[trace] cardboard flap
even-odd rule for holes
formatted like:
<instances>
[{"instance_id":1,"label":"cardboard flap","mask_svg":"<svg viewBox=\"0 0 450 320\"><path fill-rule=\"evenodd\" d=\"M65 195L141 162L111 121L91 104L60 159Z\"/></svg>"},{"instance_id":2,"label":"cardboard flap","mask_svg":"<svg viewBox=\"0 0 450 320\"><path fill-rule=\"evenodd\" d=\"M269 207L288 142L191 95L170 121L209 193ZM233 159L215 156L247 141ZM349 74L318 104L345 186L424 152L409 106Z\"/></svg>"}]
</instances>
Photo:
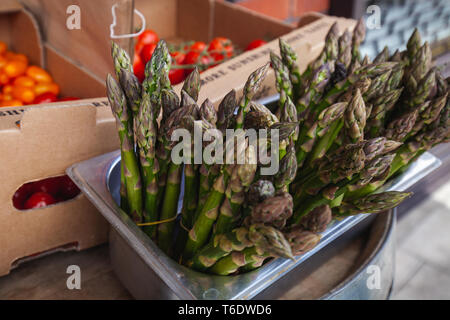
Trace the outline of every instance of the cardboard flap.
<instances>
[{"instance_id":1,"label":"cardboard flap","mask_svg":"<svg viewBox=\"0 0 450 320\"><path fill-rule=\"evenodd\" d=\"M293 30L293 26L281 21L256 12L243 7L234 5L229 3L216 1L214 8L214 22L213 37L221 36L231 38L236 45L244 50L252 40L259 39L269 41Z\"/></svg>"},{"instance_id":2,"label":"cardboard flap","mask_svg":"<svg viewBox=\"0 0 450 320\"><path fill-rule=\"evenodd\" d=\"M213 30L213 13L215 2L214 0L178 0L177 21L178 21L177 28L177 33L179 36L188 40L199 40L207 42L211 39Z\"/></svg>"},{"instance_id":3,"label":"cardboard flap","mask_svg":"<svg viewBox=\"0 0 450 320\"><path fill-rule=\"evenodd\" d=\"M63 55L93 73L100 79L106 78L107 73L113 70L110 54L110 26L113 20L111 11L112 5L117 4L116 12L117 22L115 29L115 34L128 34L133 32L133 0L127 0L56 0L20 0L31 11L38 20L47 46L54 48ZM79 6L80 28L68 28L67 23L72 21L71 16L78 14L68 9L72 5ZM129 51L131 47L132 39L115 39L116 42Z\"/></svg>"},{"instance_id":4,"label":"cardboard flap","mask_svg":"<svg viewBox=\"0 0 450 320\"><path fill-rule=\"evenodd\" d=\"M34 133L44 135L44 137L48 137L48 132L52 132L53 138L58 138L54 136L59 134L63 131L69 135L73 134L82 135L82 131L89 127L95 127L96 123L96 108L90 104L86 105L69 106L55 106L49 105L41 107L30 108L25 111L21 120L21 130L23 134L32 134Z\"/></svg>"},{"instance_id":5,"label":"cardboard flap","mask_svg":"<svg viewBox=\"0 0 450 320\"><path fill-rule=\"evenodd\" d=\"M24 54L29 58L30 63L39 66L44 67L44 55L41 36L37 22L31 14L19 4L15 1L6 1L4 4L3 0L0 5L0 40L5 42L12 51Z\"/></svg>"}]
</instances>

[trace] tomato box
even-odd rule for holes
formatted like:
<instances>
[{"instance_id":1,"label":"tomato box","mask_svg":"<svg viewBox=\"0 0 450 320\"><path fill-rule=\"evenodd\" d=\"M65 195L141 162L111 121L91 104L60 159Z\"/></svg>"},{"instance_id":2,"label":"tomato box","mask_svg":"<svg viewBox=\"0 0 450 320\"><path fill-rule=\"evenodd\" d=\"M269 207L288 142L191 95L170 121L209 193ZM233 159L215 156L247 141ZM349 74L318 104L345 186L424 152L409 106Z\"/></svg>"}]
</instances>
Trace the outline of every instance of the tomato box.
<instances>
[{"instance_id":1,"label":"tomato box","mask_svg":"<svg viewBox=\"0 0 450 320\"><path fill-rule=\"evenodd\" d=\"M10 270L22 262L53 251L73 249L81 250L107 241L108 225L89 201L81 193L70 200L56 203L45 207L25 210L14 205L16 191L22 186L44 179L64 175L65 169L75 162L117 149L119 144L114 120L107 102L106 98L91 99L95 97L102 97L106 94L104 82L97 79L84 69L76 65L68 58L42 40L38 26L33 16L17 2L7 0L0 3L0 41L4 42L11 50L25 54L32 64L45 68L60 86L62 96L75 96L83 99L75 101L17 107L0 107L0 148L2 152L0 163L2 181L0 188L0 275L8 274Z\"/></svg>"},{"instance_id":2,"label":"tomato box","mask_svg":"<svg viewBox=\"0 0 450 320\"><path fill-rule=\"evenodd\" d=\"M323 40L331 25L337 20L341 31L354 26L355 20L333 17L317 13L307 13L300 17L299 24L295 26L270 17L224 1L212 0L173 0L157 1L135 0L135 8L142 12L146 20L146 28L154 30L158 35L160 39L175 43L182 41L202 41L207 43L216 37L224 37L230 39L237 48L242 49L238 55L201 73L202 85L199 101L209 98L216 106L231 88L235 88L239 94L249 74L256 69L269 61L269 55L271 50L278 52L278 38L282 37L299 53L299 65L301 70L305 69L308 62L319 54L323 46ZM276 94L273 71L270 69L258 97L262 98ZM249 51L243 51L251 41L257 39L264 39L269 43ZM175 90L179 92L182 87L182 83L175 86Z\"/></svg>"},{"instance_id":3,"label":"tomato box","mask_svg":"<svg viewBox=\"0 0 450 320\"><path fill-rule=\"evenodd\" d=\"M212 68L205 71L201 74L202 84L202 90L199 96L199 101L209 98L216 106L232 87L237 91L238 95L241 94L244 84L251 72L262 66L270 61L270 52L272 51L279 54L279 49L278 38L276 38L266 44L253 50L244 52L239 55ZM278 36L288 42L291 47L297 52L299 69L302 73L306 68L308 63L319 55L324 45L324 39L329 29L333 23L337 22L340 31L342 32L347 29L352 29L355 25L355 20L329 16L318 13L306 13L300 18L300 22L295 29ZM270 68L264 81L261 86L260 92L256 98L262 99L276 94L274 73L272 68ZM238 6L217 2L215 6L230 6L229 10L233 9L235 12L247 10ZM233 29L236 34L239 34L241 29L245 28L245 25L241 25L237 24L230 24L230 30ZM269 19L264 16L252 13L259 19ZM175 89L179 92L182 86L181 84ZM257 24L253 24L253 28L257 28Z\"/></svg>"}]
</instances>

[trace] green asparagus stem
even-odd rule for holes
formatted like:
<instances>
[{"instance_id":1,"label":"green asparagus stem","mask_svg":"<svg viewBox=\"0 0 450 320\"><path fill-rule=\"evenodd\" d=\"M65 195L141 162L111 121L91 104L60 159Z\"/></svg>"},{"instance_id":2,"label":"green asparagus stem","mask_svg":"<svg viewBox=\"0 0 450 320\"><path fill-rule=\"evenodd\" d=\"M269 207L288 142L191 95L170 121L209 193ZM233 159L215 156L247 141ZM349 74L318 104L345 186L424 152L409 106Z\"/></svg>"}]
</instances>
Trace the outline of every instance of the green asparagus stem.
<instances>
[{"instance_id":1,"label":"green asparagus stem","mask_svg":"<svg viewBox=\"0 0 450 320\"><path fill-rule=\"evenodd\" d=\"M385 211L393 208L397 206L412 195L412 193L399 192L395 191L390 191L388 192L373 194L366 196L350 201L343 202L341 206L338 209L338 215L340 217L353 215L361 213L377 213Z\"/></svg>"},{"instance_id":2,"label":"green asparagus stem","mask_svg":"<svg viewBox=\"0 0 450 320\"><path fill-rule=\"evenodd\" d=\"M227 275L236 271L241 267L249 263L254 262L260 257L283 257L293 259L292 252L289 244L281 232L274 228L258 224L256 224L249 227L249 239L253 242L254 246L245 249L241 251L235 251L217 261L208 271L214 274Z\"/></svg>"},{"instance_id":3,"label":"green asparagus stem","mask_svg":"<svg viewBox=\"0 0 450 320\"><path fill-rule=\"evenodd\" d=\"M238 114L236 118L236 129L242 129L244 126L245 115L248 113L248 106L254 95L256 94L265 78L268 69L270 65L268 62L267 64L254 71L249 77L244 87L243 92L243 96L239 105Z\"/></svg>"},{"instance_id":4,"label":"green asparagus stem","mask_svg":"<svg viewBox=\"0 0 450 320\"><path fill-rule=\"evenodd\" d=\"M132 137L130 135L131 129L129 126L129 113L125 96L118 84L111 75L108 75L106 85L107 83L107 95L113 113L116 119L116 123L119 134L119 138L121 147L121 153L124 171L129 213L133 220L138 223L142 221L142 195L141 178L137 159L134 153L134 145Z\"/></svg>"}]
</instances>

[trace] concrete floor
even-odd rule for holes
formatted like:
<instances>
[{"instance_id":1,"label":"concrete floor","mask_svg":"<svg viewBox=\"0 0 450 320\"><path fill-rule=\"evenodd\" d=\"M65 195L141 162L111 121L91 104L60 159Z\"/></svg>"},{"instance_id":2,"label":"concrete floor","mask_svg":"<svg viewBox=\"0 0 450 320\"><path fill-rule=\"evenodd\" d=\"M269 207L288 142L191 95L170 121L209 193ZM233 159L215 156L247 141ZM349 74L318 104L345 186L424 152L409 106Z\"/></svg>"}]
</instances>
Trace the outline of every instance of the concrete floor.
<instances>
[{"instance_id":1,"label":"concrete floor","mask_svg":"<svg viewBox=\"0 0 450 320\"><path fill-rule=\"evenodd\" d=\"M431 193L428 198L412 209L397 222L397 242L396 275L392 299L450 299L450 181Z\"/></svg>"}]
</instances>

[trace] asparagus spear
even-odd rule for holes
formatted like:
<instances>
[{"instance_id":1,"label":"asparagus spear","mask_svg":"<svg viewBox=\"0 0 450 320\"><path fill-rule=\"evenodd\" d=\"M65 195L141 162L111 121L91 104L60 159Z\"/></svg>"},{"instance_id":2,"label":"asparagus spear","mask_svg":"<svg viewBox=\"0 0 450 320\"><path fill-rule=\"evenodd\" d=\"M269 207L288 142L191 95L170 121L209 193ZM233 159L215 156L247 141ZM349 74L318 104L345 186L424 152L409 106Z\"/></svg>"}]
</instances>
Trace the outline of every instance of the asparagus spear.
<instances>
[{"instance_id":1,"label":"asparagus spear","mask_svg":"<svg viewBox=\"0 0 450 320\"><path fill-rule=\"evenodd\" d=\"M393 159L392 155L386 155L375 159L365 164L363 170L358 174L359 170L354 170L354 172L349 171L350 175L346 175L351 178L341 180L334 184L329 185L325 188L320 193L295 207L295 215L293 216L292 223L297 224L300 222L301 218L320 205L330 204L332 200L346 193L349 189L349 187L360 188L366 185L375 179L386 176L386 172L392 164ZM348 169L352 171L352 168Z\"/></svg>"},{"instance_id":2,"label":"asparagus spear","mask_svg":"<svg viewBox=\"0 0 450 320\"><path fill-rule=\"evenodd\" d=\"M331 209L329 205L321 205L323 206L318 206L300 220L300 224L304 229L312 232L317 233L325 231L327 227L332 220L332 213Z\"/></svg>"},{"instance_id":3,"label":"asparagus spear","mask_svg":"<svg viewBox=\"0 0 450 320\"><path fill-rule=\"evenodd\" d=\"M113 62L116 75L119 79L120 71L122 69L124 69L130 72L133 72L132 67L131 61L129 55L120 47L114 42L111 42L111 55L113 59Z\"/></svg>"},{"instance_id":4,"label":"asparagus spear","mask_svg":"<svg viewBox=\"0 0 450 320\"><path fill-rule=\"evenodd\" d=\"M365 37L366 30L365 29L365 22L363 18L360 18L353 31L352 44L352 56L354 61L356 60L360 60L360 55L359 48Z\"/></svg>"},{"instance_id":5,"label":"asparagus spear","mask_svg":"<svg viewBox=\"0 0 450 320\"><path fill-rule=\"evenodd\" d=\"M116 123L119 134L119 137L121 149L121 155L123 164L128 203L129 213L132 218L135 222L141 222L142 218L142 193L141 180L137 158L134 153L134 145L132 137L130 135L131 129L129 126L129 113L125 95L113 77L109 74L106 82L108 99L110 103L112 111L116 119Z\"/></svg>"},{"instance_id":6,"label":"asparagus spear","mask_svg":"<svg viewBox=\"0 0 450 320\"><path fill-rule=\"evenodd\" d=\"M311 231L305 230L301 227L296 227L284 233L285 236L290 245L293 255L297 256L305 253L309 251L315 247L319 242L321 238L317 233Z\"/></svg>"},{"instance_id":7,"label":"asparagus spear","mask_svg":"<svg viewBox=\"0 0 450 320\"><path fill-rule=\"evenodd\" d=\"M215 227L214 233L216 234L225 233L233 229L235 223L241 218L240 213L241 207L244 201L245 193L245 189L249 187L253 180L257 169L256 152L250 144L247 149L245 163L236 165L231 176L225 195L225 199L220 208L219 215Z\"/></svg>"},{"instance_id":8,"label":"asparagus spear","mask_svg":"<svg viewBox=\"0 0 450 320\"><path fill-rule=\"evenodd\" d=\"M281 114L282 111L287 99L289 98L292 99L293 97L292 89L293 91L293 86L289 77L289 71L287 67L283 63L280 57L277 56L274 52L270 52L271 65L274 70L276 82L276 86L277 90L280 94L280 97L278 102L279 108L278 114Z\"/></svg>"},{"instance_id":9,"label":"asparagus spear","mask_svg":"<svg viewBox=\"0 0 450 320\"><path fill-rule=\"evenodd\" d=\"M397 206L412 195L412 193L399 192L395 191L390 191L388 192L378 193L369 195L353 200L348 201L344 201L341 206L337 210L340 217L353 215L361 213L377 213L385 211L393 208Z\"/></svg>"},{"instance_id":10,"label":"asparagus spear","mask_svg":"<svg viewBox=\"0 0 450 320\"><path fill-rule=\"evenodd\" d=\"M236 129L242 129L244 125L245 116L248 112L248 106L250 102L259 89L266 75L268 69L270 65L268 62L267 64L259 68L252 73L247 80L246 84L244 86L243 92L243 96L239 105L238 113L236 119Z\"/></svg>"},{"instance_id":11,"label":"asparagus spear","mask_svg":"<svg viewBox=\"0 0 450 320\"><path fill-rule=\"evenodd\" d=\"M138 149L139 161L142 171L144 194L144 223L153 222L158 219L157 202L157 192L158 188L157 177L157 173L159 168L157 159L155 157L156 139L157 129L155 125L154 112L155 107L154 107L148 92L144 92L141 105L137 116L135 119L135 138ZM144 231L152 238L155 236L156 226L145 226Z\"/></svg>"},{"instance_id":12,"label":"asparagus spear","mask_svg":"<svg viewBox=\"0 0 450 320\"><path fill-rule=\"evenodd\" d=\"M268 198L263 201L255 206L252 211L250 216L250 220L252 224L259 223L266 225L270 225L278 229L282 229L285 227L287 219L291 218L293 211L293 200L291 195L287 192L283 192L275 196Z\"/></svg>"},{"instance_id":13,"label":"asparagus spear","mask_svg":"<svg viewBox=\"0 0 450 320\"><path fill-rule=\"evenodd\" d=\"M230 128L234 118L233 115L235 110L237 106L236 94L235 90L231 90L222 100L220 104L219 104L217 116L218 117L217 122L217 128L222 131L225 131L225 129Z\"/></svg>"},{"instance_id":14,"label":"asparagus spear","mask_svg":"<svg viewBox=\"0 0 450 320\"><path fill-rule=\"evenodd\" d=\"M275 188L272 183L271 181L261 179L251 184L247 192L247 200L250 205L255 205L262 202L268 198L272 198L275 194Z\"/></svg>"},{"instance_id":15,"label":"asparagus spear","mask_svg":"<svg viewBox=\"0 0 450 320\"><path fill-rule=\"evenodd\" d=\"M190 266L194 269L200 271L205 271L216 263L221 258L229 254L234 251L241 251L246 248L253 245L248 236L249 230L244 227L239 227L225 234L218 234L203 248L198 252L188 264Z\"/></svg>"},{"instance_id":16,"label":"asparagus spear","mask_svg":"<svg viewBox=\"0 0 450 320\"><path fill-rule=\"evenodd\" d=\"M253 262L263 257L283 257L293 259L291 248L281 232L272 227L257 224L249 227L249 239L253 242L254 246L245 249L241 251L235 251L217 261L208 271L214 274L227 275L235 272L241 267Z\"/></svg>"},{"instance_id":17,"label":"asparagus spear","mask_svg":"<svg viewBox=\"0 0 450 320\"><path fill-rule=\"evenodd\" d=\"M279 38L279 45L281 57L284 65L288 68L289 72L289 77L293 87L293 96L292 98L295 102L298 97L297 95L300 90L301 82L302 78L297 64L297 55L293 49L281 38Z\"/></svg>"},{"instance_id":18,"label":"asparagus spear","mask_svg":"<svg viewBox=\"0 0 450 320\"><path fill-rule=\"evenodd\" d=\"M124 69L120 69L118 78L121 86L127 98L127 102L133 113L133 116L137 116L141 102L142 94L142 87L138 79L133 73L128 70Z\"/></svg>"}]
</instances>

